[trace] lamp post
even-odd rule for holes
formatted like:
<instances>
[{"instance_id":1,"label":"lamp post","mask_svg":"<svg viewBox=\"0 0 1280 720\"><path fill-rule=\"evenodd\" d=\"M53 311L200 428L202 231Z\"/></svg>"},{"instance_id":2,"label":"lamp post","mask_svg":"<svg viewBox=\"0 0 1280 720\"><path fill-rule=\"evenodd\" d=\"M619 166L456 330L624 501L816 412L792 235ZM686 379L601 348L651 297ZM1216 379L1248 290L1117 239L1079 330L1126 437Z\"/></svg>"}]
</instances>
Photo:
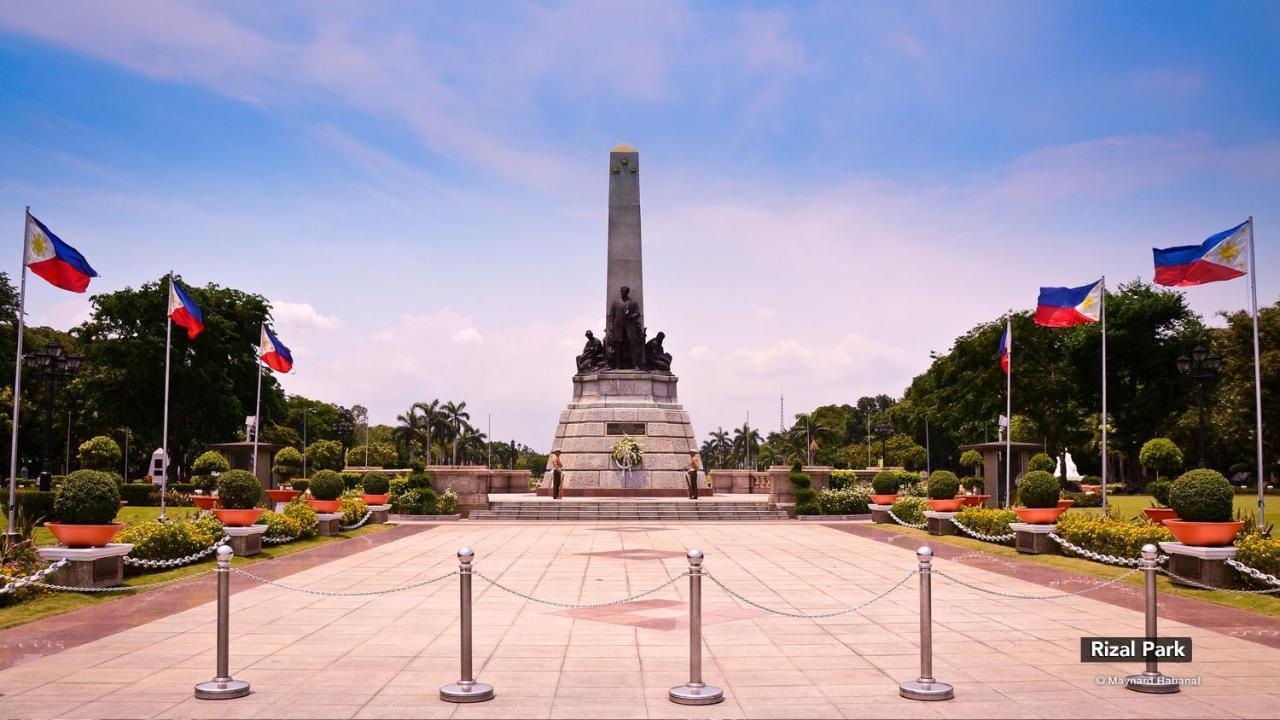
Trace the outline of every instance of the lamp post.
<instances>
[{"instance_id":1,"label":"lamp post","mask_svg":"<svg viewBox=\"0 0 1280 720\"><path fill-rule=\"evenodd\" d=\"M43 386L46 393L47 409L47 422L41 471L39 477L39 489L48 492L51 488L50 455L52 442L54 414L54 400L59 383L77 372L82 363L82 356L77 353L67 351L56 340L50 342L43 347L23 356L23 362Z\"/></svg>"},{"instance_id":2,"label":"lamp post","mask_svg":"<svg viewBox=\"0 0 1280 720\"><path fill-rule=\"evenodd\" d=\"M875 435L880 439L881 445L881 461L882 465L887 464L886 442L888 437L892 435L894 429L891 423L882 419L875 424L874 431Z\"/></svg>"},{"instance_id":3,"label":"lamp post","mask_svg":"<svg viewBox=\"0 0 1280 720\"><path fill-rule=\"evenodd\" d=\"M302 455L303 465L302 469L303 479L307 479L307 440L308 418L310 414L314 413L316 409L311 407L303 408L303 450Z\"/></svg>"},{"instance_id":4,"label":"lamp post","mask_svg":"<svg viewBox=\"0 0 1280 720\"><path fill-rule=\"evenodd\" d=\"M1182 355L1177 358L1176 365L1181 374L1197 385L1199 467L1203 469L1206 465L1205 454L1205 438L1206 422L1205 418L1206 396L1206 388L1213 383L1221 372L1222 358L1217 354L1207 350L1203 345L1196 345L1188 355Z\"/></svg>"}]
</instances>

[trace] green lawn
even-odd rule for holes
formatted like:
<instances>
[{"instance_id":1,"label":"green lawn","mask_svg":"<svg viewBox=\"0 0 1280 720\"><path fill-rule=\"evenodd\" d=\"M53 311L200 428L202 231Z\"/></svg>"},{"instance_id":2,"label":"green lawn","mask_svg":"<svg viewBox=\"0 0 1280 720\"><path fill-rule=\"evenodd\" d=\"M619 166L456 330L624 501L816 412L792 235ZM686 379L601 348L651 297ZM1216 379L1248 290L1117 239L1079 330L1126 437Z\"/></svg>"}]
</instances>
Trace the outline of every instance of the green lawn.
<instances>
[{"instance_id":1,"label":"green lawn","mask_svg":"<svg viewBox=\"0 0 1280 720\"><path fill-rule=\"evenodd\" d=\"M1122 517L1130 517L1142 515L1142 508L1153 506L1154 499L1149 495L1108 495L1108 502L1114 512L1118 512ZM1266 498L1266 520L1268 524L1280 527L1280 496L1268 494ZM1243 514L1256 514L1256 495L1235 495L1235 510ZM1081 508L1075 511L1096 515L1100 513L1100 508Z\"/></svg>"}]
</instances>

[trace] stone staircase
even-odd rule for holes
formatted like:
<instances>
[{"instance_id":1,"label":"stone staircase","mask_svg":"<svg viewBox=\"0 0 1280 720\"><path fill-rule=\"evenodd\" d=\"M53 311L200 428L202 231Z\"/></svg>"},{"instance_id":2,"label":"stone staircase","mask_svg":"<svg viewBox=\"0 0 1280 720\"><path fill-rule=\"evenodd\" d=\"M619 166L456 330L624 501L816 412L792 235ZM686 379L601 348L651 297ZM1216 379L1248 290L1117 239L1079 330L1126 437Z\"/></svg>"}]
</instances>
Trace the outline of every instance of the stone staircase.
<instances>
[{"instance_id":1,"label":"stone staircase","mask_svg":"<svg viewBox=\"0 0 1280 720\"><path fill-rule=\"evenodd\" d=\"M715 521L776 521L788 519L785 510L771 509L767 502L718 501L714 499L691 501L685 499L563 500L540 499L531 501L493 501L489 510L473 510L468 518L473 521L614 521L639 522L648 521L669 522Z\"/></svg>"}]
</instances>

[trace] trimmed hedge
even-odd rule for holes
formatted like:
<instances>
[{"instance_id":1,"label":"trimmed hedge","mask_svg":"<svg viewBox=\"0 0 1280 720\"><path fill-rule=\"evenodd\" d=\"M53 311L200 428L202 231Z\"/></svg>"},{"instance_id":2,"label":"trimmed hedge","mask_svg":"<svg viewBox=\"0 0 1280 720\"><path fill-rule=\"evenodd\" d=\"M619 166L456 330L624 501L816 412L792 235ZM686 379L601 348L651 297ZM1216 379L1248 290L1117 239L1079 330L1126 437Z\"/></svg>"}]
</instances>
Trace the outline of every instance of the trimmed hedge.
<instances>
[{"instance_id":1,"label":"trimmed hedge","mask_svg":"<svg viewBox=\"0 0 1280 720\"><path fill-rule=\"evenodd\" d=\"M960 484L959 480L953 472L945 470L940 470L932 473L928 479L927 490L929 499L940 500L949 500L955 498L959 490Z\"/></svg>"},{"instance_id":2,"label":"trimmed hedge","mask_svg":"<svg viewBox=\"0 0 1280 720\"><path fill-rule=\"evenodd\" d=\"M870 499L865 491L849 489L824 490L817 491L817 501L822 515L851 515L868 513Z\"/></svg>"},{"instance_id":3,"label":"trimmed hedge","mask_svg":"<svg viewBox=\"0 0 1280 720\"><path fill-rule=\"evenodd\" d=\"M71 524L94 524L99 525L112 523L119 509L120 493L113 473L91 470L77 470L66 477L56 493L51 518L57 522Z\"/></svg>"},{"instance_id":4,"label":"trimmed hedge","mask_svg":"<svg viewBox=\"0 0 1280 720\"><path fill-rule=\"evenodd\" d=\"M330 470L323 470L311 475L309 488L313 498L324 501L338 500L346 488L342 477L338 472Z\"/></svg>"},{"instance_id":5,"label":"trimmed hedge","mask_svg":"<svg viewBox=\"0 0 1280 720\"><path fill-rule=\"evenodd\" d=\"M872 488L875 494L894 494L898 492L900 487L900 479L897 472L884 470L875 475L872 481Z\"/></svg>"},{"instance_id":6,"label":"trimmed hedge","mask_svg":"<svg viewBox=\"0 0 1280 720\"><path fill-rule=\"evenodd\" d=\"M1056 466L1055 460L1045 453L1041 452L1033 455L1029 460L1026 466L1028 473L1039 471L1047 472L1051 474Z\"/></svg>"},{"instance_id":7,"label":"trimmed hedge","mask_svg":"<svg viewBox=\"0 0 1280 720\"><path fill-rule=\"evenodd\" d=\"M386 494L389 490L389 479L385 473L378 471L372 471L364 475L362 482L362 486L365 493L370 494Z\"/></svg>"},{"instance_id":8,"label":"trimmed hedge","mask_svg":"<svg viewBox=\"0 0 1280 720\"><path fill-rule=\"evenodd\" d=\"M260 481L250 472L243 470L231 470L221 474L218 479L217 484L219 503L225 509L251 509L256 507L262 496L262 489Z\"/></svg>"},{"instance_id":9,"label":"trimmed hedge","mask_svg":"<svg viewBox=\"0 0 1280 720\"><path fill-rule=\"evenodd\" d=\"M17 509L21 511L25 517L32 521L52 520L55 499L57 493L53 491L41 491L37 489L22 489L17 491L16 498ZM8 507L8 493L3 491L0 495L3 499L3 507L7 513Z\"/></svg>"},{"instance_id":10,"label":"trimmed hedge","mask_svg":"<svg viewBox=\"0 0 1280 720\"><path fill-rule=\"evenodd\" d=\"M150 484L132 483L119 486L120 497L131 506L138 507L146 507L159 504L159 490Z\"/></svg>"},{"instance_id":11,"label":"trimmed hedge","mask_svg":"<svg viewBox=\"0 0 1280 720\"><path fill-rule=\"evenodd\" d=\"M215 475L227 472L230 468L228 461L222 454L216 451L210 450L199 455L190 467L191 471L193 475Z\"/></svg>"},{"instance_id":12,"label":"trimmed hedge","mask_svg":"<svg viewBox=\"0 0 1280 720\"><path fill-rule=\"evenodd\" d=\"M1026 474L1017 488L1018 498L1023 505L1028 508L1049 508L1056 507L1060 494L1060 483L1053 475L1046 471L1033 471Z\"/></svg>"},{"instance_id":13,"label":"trimmed hedge","mask_svg":"<svg viewBox=\"0 0 1280 720\"><path fill-rule=\"evenodd\" d=\"M802 470L802 466L798 462L792 465L789 477L793 487L793 491L796 502L795 510L797 515L812 515L819 514L820 510L817 500L817 493L812 489L810 476Z\"/></svg>"},{"instance_id":14,"label":"trimmed hedge","mask_svg":"<svg viewBox=\"0 0 1280 720\"><path fill-rule=\"evenodd\" d=\"M1234 507L1234 491L1226 478L1216 471L1208 469L1197 469L1186 472L1171 485L1169 492L1169 506L1177 512L1181 520L1192 522L1223 522L1232 520Z\"/></svg>"}]
</instances>

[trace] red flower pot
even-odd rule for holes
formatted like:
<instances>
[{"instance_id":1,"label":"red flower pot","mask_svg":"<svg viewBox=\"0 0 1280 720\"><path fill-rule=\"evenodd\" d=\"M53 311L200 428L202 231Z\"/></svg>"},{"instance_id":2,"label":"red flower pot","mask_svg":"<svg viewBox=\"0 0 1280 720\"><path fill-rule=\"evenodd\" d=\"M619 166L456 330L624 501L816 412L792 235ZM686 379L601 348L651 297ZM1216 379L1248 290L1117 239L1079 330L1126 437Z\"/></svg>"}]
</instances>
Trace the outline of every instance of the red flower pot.
<instances>
[{"instance_id":1,"label":"red flower pot","mask_svg":"<svg viewBox=\"0 0 1280 720\"><path fill-rule=\"evenodd\" d=\"M45 525L62 545L71 548L86 548L106 546L125 525L116 523L96 525L97 524L70 524L46 522Z\"/></svg>"},{"instance_id":2,"label":"red flower pot","mask_svg":"<svg viewBox=\"0 0 1280 720\"><path fill-rule=\"evenodd\" d=\"M239 509L233 509L218 508L213 510L213 512L224 526L237 527L244 527L252 525L260 518L265 511L261 508Z\"/></svg>"},{"instance_id":3,"label":"red flower pot","mask_svg":"<svg viewBox=\"0 0 1280 720\"><path fill-rule=\"evenodd\" d=\"M1172 519L1164 521L1164 525L1169 529L1178 541L1190 546L1206 546L1210 547L1230 545L1244 525L1244 521L1206 522L1194 522Z\"/></svg>"},{"instance_id":4,"label":"red flower pot","mask_svg":"<svg viewBox=\"0 0 1280 720\"><path fill-rule=\"evenodd\" d=\"M1095 494L1099 493L1101 489L1101 485L1082 484L1081 487L1083 493L1090 494Z\"/></svg>"},{"instance_id":5,"label":"red flower pot","mask_svg":"<svg viewBox=\"0 0 1280 720\"><path fill-rule=\"evenodd\" d=\"M341 508L341 500L317 500L313 498L307 501L317 513L329 513L338 512Z\"/></svg>"},{"instance_id":6,"label":"red flower pot","mask_svg":"<svg viewBox=\"0 0 1280 720\"><path fill-rule=\"evenodd\" d=\"M927 499L926 502L931 510L937 512L957 512L964 503L963 498L958 497L951 499Z\"/></svg>"},{"instance_id":7,"label":"red flower pot","mask_svg":"<svg viewBox=\"0 0 1280 720\"><path fill-rule=\"evenodd\" d=\"M880 505L891 505L900 497L896 494L870 494L869 496L872 503Z\"/></svg>"},{"instance_id":8,"label":"red flower pot","mask_svg":"<svg viewBox=\"0 0 1280 720\"><path fill-rule=\"evenodd\" d=\"M301 491L288 489L273 489L264 491L272 501L278 503L288 503L297 497L301 495Z\"/></svg>"},{"instance_id":9,"label":"red flower pot","mask_svg":"<svg viewBox=\"0 0 1280 720\"><path fill-rule=\"evenodd\" d=\"M1053 524L1064 511L1065 513L1065 508L1056 507L1050 508L1040 508L1014 507L1013 509L1020 522L1031 524Z\"/></svg>"},{"instance_id":10,"label":"red flower pot","mask_svg":"<svg viewBox=\"0 0 1280 720\"><path fill-rule=\"evenodd\" d=\"M382 505L387 503L390 498L390 494L368 494L366 493L361 495L364 502L368 505Z\"/></svg>"},{"instance_id":11,"label":"red flower pot","mask_svg":"<svg viewBox=\"0 0 1280 720\"><path fill-rule=\"evenodd\" d=\"M217 505L218 499L216 496L210 495L196 495L194 494L189 496L195 505L201 510L206 511L211 510Z\"/></svg>"},{"instance_id":12,"label":"red flower pot","mask_svg":"<svg viewBox=\"0 0 1280 720\"><path fill-rule=\"evenodd\" d=\"M1177 512L1171 508L1163 507L1148 507L1143 509L1144 513L1150 521L1157 524L1161 524L1166 520L1178 520Z\"/></svg>"},{"instance_id":13,"label":"red flower pot","mask_svg":"<svg viewBox=\"0 0 1280 720\"><path fill-rule=\"evenodd\" d=\"M963 506L980 506L984 505L986 501L990 499L991 495L981 494L979 495L970 495L960 496Z\"/></svg>"},{"instance_id":14,"label":"red flower pot","mask_svg":"<svg viewBox=\"0 0 1280 720\"><path fill-rule=\"evenodd\" d=\"M1064 510L1068 509L1073 506L1075 501L1070 499L1059 499L1057 502L1057 507Z\"/></svg>"}]
</instances>

